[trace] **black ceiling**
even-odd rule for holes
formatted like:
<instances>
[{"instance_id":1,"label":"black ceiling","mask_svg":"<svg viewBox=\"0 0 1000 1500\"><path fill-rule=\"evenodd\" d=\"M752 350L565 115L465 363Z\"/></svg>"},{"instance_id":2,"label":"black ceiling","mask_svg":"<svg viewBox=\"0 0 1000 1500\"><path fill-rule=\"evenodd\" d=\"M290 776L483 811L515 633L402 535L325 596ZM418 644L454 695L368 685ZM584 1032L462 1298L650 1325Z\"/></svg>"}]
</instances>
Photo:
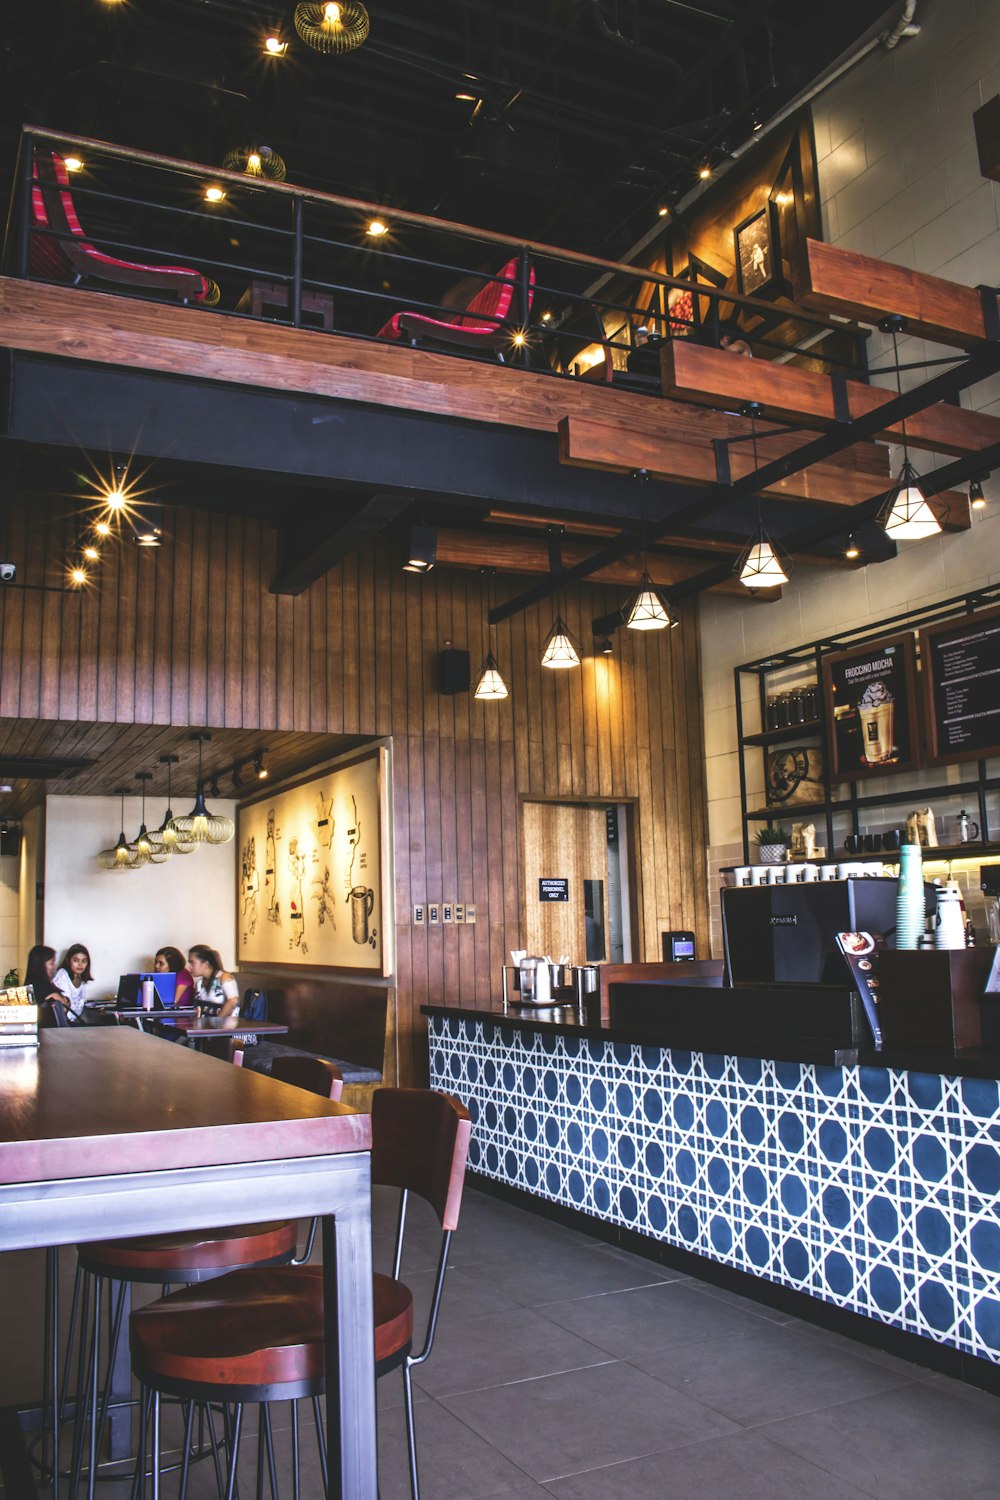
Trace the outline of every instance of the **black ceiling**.
<instances>
[{"instance_id":1,"label":"black ceiling","mask_svg":"<svg viewBox=\"0 0 1000 1500\"><path fill-rule=\"evenodd\" d=\"M253 0L48 0L47 5L9 7L0 52L0 125L3 168L9 180L19 125L33 123L216 165L234 145L268 143L286 159L289 181L603 255L618 256L654 223L657 205L688 190L705 155L716 164L752 133L753 118L772 116L880 19L886 7L874 0L841 0L829 7L784 0L439 0L370 0L371 34L363 48L344 56L323 57L298 40L292 26L292 4ZM275 25L290 42L287 57L264 60L262 38Z\"/></svg>"}]
</instances>

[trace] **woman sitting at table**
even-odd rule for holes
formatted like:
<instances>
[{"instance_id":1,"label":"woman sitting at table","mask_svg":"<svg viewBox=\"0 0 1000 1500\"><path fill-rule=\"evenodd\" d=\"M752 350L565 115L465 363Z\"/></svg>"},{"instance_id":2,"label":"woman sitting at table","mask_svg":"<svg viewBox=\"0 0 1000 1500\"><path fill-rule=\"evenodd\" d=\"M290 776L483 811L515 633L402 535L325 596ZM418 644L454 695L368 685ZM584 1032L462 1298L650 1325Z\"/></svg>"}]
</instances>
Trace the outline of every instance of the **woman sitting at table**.
<instances>
[{"instance_id":1,"label":"woman sitting at table","mask_svg":"<svg viewBox=\"0 0 1000 1500\"><path fill-rule=\"evenodd\" d=\"M92 980L91 963L88 949L83 944L74 944L66 950L61 964L54 976L53 982L74 1018L79 1019L83 1017L87 984Z\"/></svg>"},{"instance_id":2,"label":"woman sitting at table","mask_svg":"<svg viewBox=\"0 0 1000 1500\"><path fill-rule=\"evenodd\" d=\"M57 987L54 982L56 967L56 953L53 948L40 944L32 947L28 954L24 984L33 987L35 1003L41 1005L48 1001L62 1004L68 1011L69 1007L66 997Z\"/></svg>"},{"instance_id":3,"label":"woman sitting at table","mask_svg":"<svg viewBox=\"0 0 1000 1500\"><path fill-rule=\"evenodd\" d=\"M192 945L188 955L188 967L194 978L194 1003L199 1006L203 1014L223 1018L237 1014L239 1005L239 990L235 976L223 970L221 957L217 951L206 945Z\"/></svg>"},{"instance_id":4,"label":"woman sitting at table","mask_svg":"<svg viewBox=\"0 0 1000 1500\"><path fill-rule=\"evenodd\" d=\"M166 946L156 951L153 968L156 973L173 972L176 976L174 1005L183 1007L194 1003L193 998L194 978L186 966L183 955L176 947Z\"/></svg>"}]
</instances>

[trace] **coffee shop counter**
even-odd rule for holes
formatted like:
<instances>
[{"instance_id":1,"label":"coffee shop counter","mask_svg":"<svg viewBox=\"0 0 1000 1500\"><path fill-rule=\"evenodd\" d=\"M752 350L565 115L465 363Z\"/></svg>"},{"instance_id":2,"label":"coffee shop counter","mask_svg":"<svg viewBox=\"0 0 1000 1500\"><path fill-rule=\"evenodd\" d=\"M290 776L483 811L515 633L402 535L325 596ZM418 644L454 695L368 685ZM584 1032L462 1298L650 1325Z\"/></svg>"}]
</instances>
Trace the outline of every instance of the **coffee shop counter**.
<instances>
[{"instance_id":1,"label":"coffee shop counter","mask_svg":"<svg viewBox=\"0 0 1000 1500\"><path fill-rule=\"evenodd\" d=\"M602 1236L759 1296L984 1385L1000 1387L1000 1055L986 1050L958 1058L946 1051L879 1054L860 1048L848 991L815 989L809 1009L826 1019L788 1025L788 991L757 991L761 1030L727 1012L739 993L688 986L661 987L626 985L602 1022L597 1005L585 1018L573 1006L535 1011L496 1004L423 1007L429 1019L430 1086L453 1093L468 1105L474 1123L469 1167L502 1190L542 1200L550 1213L583 1215Z\"/></svg>"}]
</instances>

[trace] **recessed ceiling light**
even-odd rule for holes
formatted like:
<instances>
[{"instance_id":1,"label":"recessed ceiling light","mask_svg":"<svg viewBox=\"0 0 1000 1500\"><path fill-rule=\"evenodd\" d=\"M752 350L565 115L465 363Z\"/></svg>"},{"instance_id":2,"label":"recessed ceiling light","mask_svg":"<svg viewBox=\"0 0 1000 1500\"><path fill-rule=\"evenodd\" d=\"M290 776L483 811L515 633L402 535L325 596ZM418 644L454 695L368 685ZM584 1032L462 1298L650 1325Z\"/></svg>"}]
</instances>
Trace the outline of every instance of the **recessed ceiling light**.
<instances>
[{"instance_id":1,"label":"recessed ceiling light","mask_svg":"<svg viewBox=\"0 0 1000 1500\"><path fill-rule=\"evenodd\" d=\"M667 217L670 211L668 205L661 205L658 209L658 217Z\"/></svg>"},{"instance_id":2,"label":"recessed ceiling light","mask_svg":"<svg viewBox=\"0 0 1000 1500\"><path fill-rule=\"evenodd\" d=\"M83 586L87 581L88 576L85 570L80 567L75 567L70 569L69 577L72 584L78 587Z\"/></svg>"},{"instance_id":3,"label":"recessed ceiling light","mask_svg":"<svg viewBox=\"0 0 1000 1500\"><path fill-rule=\"evenodd\" d=\"M275 34L271 34L266 37L264 43L264 50L267 55L276 57L285 55L287 51L288 43Z\"/></svg>"},{"instance_id":4,"label":"recessed ceiling light","mask_svg":"<svg viewBox=\"0 0 1000 1500\"><path fill-rule=\"evenodd\" d=\"M83 160L77 156L70 155L63 157L64 165L67 171L72 173L81 171L83 167Z\"/></svg>"},{"instance_id":5,"label":"recessed ceiling light","mask_svg":"<svg viewBox=\"0 0 1000 1500\"><path fill-rule=\"evenodd\" d=\"M475 102L477 97L475 94L468 92L456 92L454 96L457 101L468 102Z\"/></svg>"},{"instance_id":6,"label":"recessed ceiling light","mask_svg":"<svg viewBox=\"0 0 1000 1500\"><path fill-rule=\"evenodd\" d=\"M83 555L86 560L93 562L99 561L100 555L96 547L90 546L86 546L83 550Z\"/></svg>"},{"instance_id":7,"label":"recessed ceiling light","mask_svg":"<svg viewBox=\"0 0 1000 1500\"><path fill-rule=\"evenodd\" d=\"M711 165L706 162L702 164L698 171L698 175L701 180L706 180L710 178L712 174L712 170Z\"/></svg>"},{"instance_id":8,"label":"recessed ceiling light","mask_svg":"<svg viewBox=\"0 0 1000 1500\"><path fill-rule=\"evenodd\" d=\"M206 188L204 196L207 202L214 204L224 201L226 195L224 189L216 185L213 185Z\"/></svg>"},{"instance_id":9,"label":"recessed ceiling light","mask_svg":"<svg viewBox=\"0 0 1000 1500\"><path fill-rule=\"evenodd\" d=\"M379 219L374 219L369 222L366 231L367 235L371 237L381 237L388 233L388 225L383 221Z\"/></svg>"},{"instance_id":10,"label":"recessed ceiling light","mask_svg":"<svg viewBox=\"0 0 1000 1500\"><path fill-rule=\"evenodd\" d=\"M110 523L106 520L102 519L95 522L94 530L101 536L106 537L110 535L112 529Z\"/></svg>"}]
</instances>

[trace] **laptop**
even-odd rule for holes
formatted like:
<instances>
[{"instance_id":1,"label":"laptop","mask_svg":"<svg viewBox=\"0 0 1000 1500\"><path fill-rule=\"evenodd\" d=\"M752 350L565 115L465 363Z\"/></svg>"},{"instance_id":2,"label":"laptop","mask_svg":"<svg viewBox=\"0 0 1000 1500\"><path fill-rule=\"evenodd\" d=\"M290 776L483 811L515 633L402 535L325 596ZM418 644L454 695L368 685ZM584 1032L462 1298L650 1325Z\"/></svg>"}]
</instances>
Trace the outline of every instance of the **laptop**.
<instances>
[{"instance_id":1,"label":"laptop","mask_svg":"<svg viewBox=\"0 0 1000 1500\"><path fill-rule=\"evenodd\" d=\"M124 974L120 976L117 999L122 1005L138 1007L141 1003L141 986L144 981L151 980L155 988L153 1010L169 1009L175 1005L177 977L175 972L149 973Z\"/></svg>"}]
</instances>

